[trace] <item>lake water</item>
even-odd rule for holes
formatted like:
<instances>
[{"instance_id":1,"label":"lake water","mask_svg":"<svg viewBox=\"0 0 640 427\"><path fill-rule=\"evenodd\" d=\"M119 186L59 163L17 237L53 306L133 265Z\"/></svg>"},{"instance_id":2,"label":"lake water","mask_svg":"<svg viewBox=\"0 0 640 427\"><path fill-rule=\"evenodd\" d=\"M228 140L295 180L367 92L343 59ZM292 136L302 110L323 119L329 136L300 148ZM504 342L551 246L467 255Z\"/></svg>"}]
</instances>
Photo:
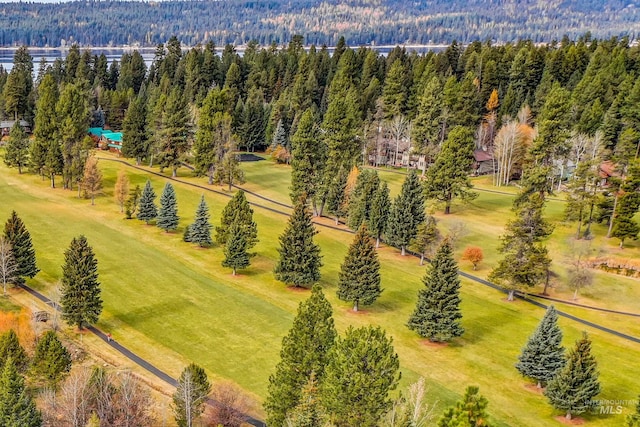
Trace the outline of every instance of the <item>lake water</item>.
<instances>
[{"instance_id":1,"label":"lake water","mask_svg":"<svg viewBox=\"0 0 640 427\"><path fill-rule=\"evenodd\" d=\"M155 48L92 48L90 52L94 55L105 54L110 65L113 60L120 60L123 54L132 52L138 50L149 68L154 57ZM70 49L60 48L30 48L29 51L33 58L34 68L34 73L38 72L39 66L42 59L44 57L49 65L59 58L65 59ZM13 66L13 58L16 48L0 48L0 64L5 70L10 71ZM440 51L446 49L447 46L437 45L431 45L427 46L406 46L407 51L414 51L421 54L431 51ZM374 48L385 56L395 47L391 46L380 46ZM237 47L237 51L241 56L244 50L242 47ZM218 48L218 55L222 52L222 48ZM333 53L333 48L329 47L329 52ZM81 51L86 50L81 47Z\"/></svg>"}]
</instances>

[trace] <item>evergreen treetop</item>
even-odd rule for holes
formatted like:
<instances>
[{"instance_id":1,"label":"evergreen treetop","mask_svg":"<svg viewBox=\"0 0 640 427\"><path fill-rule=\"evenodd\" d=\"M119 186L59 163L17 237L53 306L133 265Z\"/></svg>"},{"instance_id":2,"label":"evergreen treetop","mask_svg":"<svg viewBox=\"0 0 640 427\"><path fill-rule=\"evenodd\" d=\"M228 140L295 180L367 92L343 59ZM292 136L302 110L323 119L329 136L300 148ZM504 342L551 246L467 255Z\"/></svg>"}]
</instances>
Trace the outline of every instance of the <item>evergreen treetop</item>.
<instances>
[{"instance_id":1,"label":"evergreen treetop","mask_svg":"<svg viewBox=\"0 0 640 427\"><path fill-rule=\"evenodd\" d=\"M241 230L240 225L233 223L229 229L229 236L225 244L224 251L225 258L222 263L222 267L232 267L234 276L236 274L236 270L248 267L250 264L250 256L247 251L247 244L245 235Z\"/></svg>"},{"instance_id":2,"label":"evergreen treetop","mask_svg":"<svg viewBox=\"0 0 640 427\"><path fill-rule=\"evenodd\" d=\"M418 300L415 310L408 322L407 326L422 336L434 342L447 341L454 337L461 336L464 330L459 321L462 315L460 311L460 298L459 294L460 282L457 263L453 257L452 248L447 238L440 246L423 280L425 287L419 291Z\"/></svg>"},{"instance_id":3,"label":"evergreen treetop","mask_svg":"<svg viewBox=\"0 0 640 427\"><path fill-rule=\"evenodd\" d=\"M0 424L9 427L40 427L42 424L42 417L33 400L27 393L24 379L19 373L12 359L10 357L4 365L2 373L0 377Z\"/></svg>"},{"instance_id":4,"label":"evergreen treetop","mask_svg":"<svg viewBox=\"0 0 640 427\"><path fill-rule=\"evenodd\" d=\"M31 365L31 372L43 380L48 384L55 387L70 371L72 363L70 353L60 341L54 331L46 331L39 339Z\"/></svg>"},{"instance_id":5,"label":"evergreen treetop","mask_svg":"<svg viewBox=\"0 0 640 427\"><path fill-rule=\"evenodd\" d=\"M255 246L257 242L257 225L253 220L253 210L250 206L246 198L244 191L239 190L227 204L223 210L221 216L221 222L220 226L216 227L216 241L220 244L225 245L230 235L229 231L232 224L236 224L238 228L244 235L248 250Z\"/></svg>"},{"instance_id":6,"label":"evergreen treetop","mask_svg":"<svg viewBox=\"0 0 640 427\"><path fill-rule=\"evenodd\" d=\"M151 185L150 180L147 180L139 200L139 206L137 216L137 218L149 224L149 222L157 217L157 208L155 202L156 195Z\"/></svg>"},{"instance_id":7,"label":"evergreen treetop","mask_svg":"<svg viewBox=\"0 0 640 427\"><path fill-rule=\"evenodd\" d=\"M177 202L174 188L170 182L167 182L163 190L160 200L160 207L157 214L156 225L167 232L178 229L179 218L177 210Z\"/></svg>"},{"instance_id":8,"label":"evergreen treetop","mask_svg":"<svg viewBox=\"0 0 640 427\"><path fill-rule=\"evenodd\" d=\"M4 236L7 242L11 244L13 256L17 265L17 275L23 284L25 277L33 278L39 271L36 265L35 249L33 247L30 234L23 222L16 212L12 211L11 215L5 224L4 232Z\"/></svg>"},{"instance_id":9,"label":"evergreen treetop","mask_svg":"<svg viewBox=\"0 0 640 427\"><path fill-rule=\"evenodd\" d=\"M487 420L488 416L485 409L488 405L488 400L483 396L479 394L479 388L476 386L468 386L462 400L456 403L455 407L448 408L438 422L438 427L489 427L490 425Z\"/></svg>"},{"instance_id":10,"label":"evergreen treetop","mask_svg":"<svg viewBox=\"0 0 640 427\"><path fill-rule=\"evenodd\" d=\"M26 352L19 342L18 337L13 329L10 329L0 336L0 366L4 366L9 360L19 372L24 372L28 364L28 356Z\"/></svg>"},{"instance_id":11,"label":"evergreen treetop","mask_svg":"<svg viewBox=\"0 0 640 427\"><path fill-rule=\"evenodd\" d=\"M211 236L211 230L212 226L209 222L210 215L208 207L205 201L204 195L202 195L201 199L196 211L195 216L194 223L188 227L188 241L196 243L201 247L209 247L213 242Z\"/></svg>"},{"instance_id":12,"label":"evergreen treetop","mask_svg":"<svg viewBox=\"0 0 640 427\"><path fill-rule=\"evenodd\" d=\"M523 376L531 378L537 381L539 386L544 385L552 379L557 373L561 369L565 366L566 360L564 356L564 347L562 347L562 333L557 323L558 319L557 312L552 304L550 305L541 321L533 333L529 338L519 357L516 367Z\"/></svg>"}]
</instances>

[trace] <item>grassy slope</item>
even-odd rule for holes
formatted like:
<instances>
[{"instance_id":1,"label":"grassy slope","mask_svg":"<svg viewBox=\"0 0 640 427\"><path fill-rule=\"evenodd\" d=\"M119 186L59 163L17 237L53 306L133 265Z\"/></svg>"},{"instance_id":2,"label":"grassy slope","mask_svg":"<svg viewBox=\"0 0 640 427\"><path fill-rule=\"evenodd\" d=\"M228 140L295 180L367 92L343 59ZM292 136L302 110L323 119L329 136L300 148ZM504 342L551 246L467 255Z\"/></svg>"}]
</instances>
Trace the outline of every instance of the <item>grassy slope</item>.
<instances>
[{"instance_id":1,"label":"grassy slope","mask_svg":"<svg viewBox=\"0 0 640 427\"><path fill-rule=\"evenodd\" d=\"M235 279L219 265L223 255L219 247L203 250L181 242L181 231L167 234L137 221L124 221L110 197L118 165L102 160L106 193L93 208L70 191L47 189L47 183L31 175L18 176L16 171L0 167L0 218L6 218L12 209L17 210L31 231L42 271L31 283L44 291L59 279L64 250L73 236L84 233L97 254L106 310L98 326L112 332L115 338L175 376L190 359L206 367L213 376L231 378L260 398L265 396L268 375L277 361L281 338L289 327L297 305L308 294L290 291L274 280L271 271L276 258L277 237L285 227L285 217L256 208L260 242L252 266ZM438 410L458 399L467 384L478 384L490 401L490 412L500 425L554 425L553 412L542 397L526 390L513 365L522 345L542 315L542 310L521 302L507 304L501 294L477 284L464 281L462 290L465 336L447 348L428 347L403 325L414 306L424 269L413 258L403 257L389 247L380 250L384 291L379 301L360 315L349 312L350 305L335 298L337 273L352 235L323 228L317 238L324 252L323 284L335 310L336 323L342 331L347 325L380 324L393 336L403 369L404 385L422 375L428 379L431 399L439 401ZM639 391L640 366L635 362L640 354L640 345L627 343L600 332L592 331L594 350L599 359L604 399L633 399ZM487 259L478 274L485 275L495 258L496 236L483 237L479 232L499 234L509 213L509 197L485 192L473 205L458 208L455 215L441 219L444 229L453 219L473 221L462 244L481 243ZM261 162L243 165L247 173L248 188L288 203L288 169ZM182 226L191 222L201 191L180 184L176 185ZM637 282L616 280L617 305L634 307L630 297L637 296ZM576 309L575 313L603 323L637 330L628 319L613 319ZM228 197L206 193L215 224ZM570 321L562 320L566 345L571 345L583 328ZM606 426L622 422L619 416L593 417L591 425ZM402 181L401 175L383 174L396 192ZM147 175L129 170L132 182L143 184ZM151 178L158 194L164 184L163 178ZM604 304L597 292L595 286L593 301Z\"/></svg>"}]
</instances>

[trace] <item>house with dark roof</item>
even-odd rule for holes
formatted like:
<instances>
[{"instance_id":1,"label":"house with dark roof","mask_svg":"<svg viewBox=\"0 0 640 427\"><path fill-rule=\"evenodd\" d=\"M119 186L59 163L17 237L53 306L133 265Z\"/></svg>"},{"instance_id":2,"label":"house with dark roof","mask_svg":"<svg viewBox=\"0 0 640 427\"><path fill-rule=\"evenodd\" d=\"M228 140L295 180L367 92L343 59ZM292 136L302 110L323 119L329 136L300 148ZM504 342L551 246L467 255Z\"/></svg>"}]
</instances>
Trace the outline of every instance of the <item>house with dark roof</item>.
<instances>
[{"instance_id":1,"label":"house with dark roof","mask_svg":"<svg viewBox=\"0 0 640 427\"><path fill-rule=\"evenodd\" d=\"M11 128L15 125L16 121L14 120L4 120L0 122L1 136L7 136L10 134ZM31 133L31 129L28 122L24 120L20 120L19 123L20 125L26 133Z\"/></svg>"},{"instance_id":2,"label":"house with dark roof","mask_svg":"<svg viewBox=\"0 0 640 427\"><path fill-rule=\"evenodd\" d=\"M476 149L473 153L474 158L473 169L475 175L494 174L496 170L493 153L487 150L480 149Z\"/></svg>"}]
</instances>

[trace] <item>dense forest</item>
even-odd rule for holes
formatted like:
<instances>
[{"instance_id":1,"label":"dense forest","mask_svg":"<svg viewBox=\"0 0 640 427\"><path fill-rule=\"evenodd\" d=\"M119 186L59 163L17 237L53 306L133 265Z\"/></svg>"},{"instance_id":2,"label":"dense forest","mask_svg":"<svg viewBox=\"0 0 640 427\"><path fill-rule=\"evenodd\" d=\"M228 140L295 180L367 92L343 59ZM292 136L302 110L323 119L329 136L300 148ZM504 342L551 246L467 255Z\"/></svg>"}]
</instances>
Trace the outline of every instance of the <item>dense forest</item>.
<instances>
[{"instance_id":1,"label":"dense forest","mask_svg":"<svg viewBox=\"0 0 640 427\"><path fill-rule=\"evenodd\" d=\"M530 38L533 42L549 42L567 35L574 39L590 30L598 38L627 35L633 40L640 27L639 1L635 0L581 1L573 0L552 2L497 0L450 1L444 0L413 2L396 0L302 1L293 2L276 0L265 1L223 0L142 2L134 1L97 1L91 0L44 4L25 2L0 4L0 46L15 46L54 47L76 43L87 46L135 45L154 46L175 34L183 44L191 46L211 40L220 45L228 43L239 45L255 40L262 45L288 43L294 34L305 34L305 44L334 46L343 35L349 45L442 44L448 44L455 40L466 44L478 39L501 43Z\"/></svg>"}]
</instances>

